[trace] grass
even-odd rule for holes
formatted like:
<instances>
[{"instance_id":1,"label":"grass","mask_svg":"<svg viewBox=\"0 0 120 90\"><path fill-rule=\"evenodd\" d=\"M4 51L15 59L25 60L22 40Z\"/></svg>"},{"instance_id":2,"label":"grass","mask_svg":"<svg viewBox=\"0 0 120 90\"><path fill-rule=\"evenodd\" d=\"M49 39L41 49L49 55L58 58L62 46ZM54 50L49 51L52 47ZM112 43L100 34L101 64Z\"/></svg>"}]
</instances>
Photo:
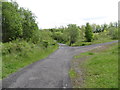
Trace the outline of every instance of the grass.
<instances>
[{"instance_id":1,"label":"grass","mask_svg":"<svg viewBox=\"0 0 120 90\"><path fill-rule=\"evenodd\" d=\"M78 63L79 63L77 67L84 70L82 73L84 74L84 82L82 86L80 87L84 88L117 88L118 86L118 46L117 44L114 44L106 46L105 47L104 49L100 48L97 49L99 50L91 50L91 54L89 50L89 52L82 53L81 55L77 55ZM87 56L90 56L90 58L88 58L82 62L81 63L80 59ZM77 87L79 87L80 83L79 82L79 86L77 83ZM77 78L79 77L75 77L73 78ZM74 86L76 87L75 83ZM75 69L73 68L72 68L73 70Z\"/></svg>"},{"instance_id":2,"label":"grass","mask_svg":"<svg viewBox=\"0 0 120 90\"><path fill-rule=\"evenodd\" d=\"M20 44L20 43L17 43L18 46L15 46L12 44L12 46L10 46L11 49L10 50L13 50L6 54L3 54L3 56L2 56L2 78L4 78L11 74L19 70L19 69L24 67L37 61L46 58L48 56L52 53L58 48L58 45L49 45L48 48L42 48L41 46L38 45L31 45L30 43L25 43L25 44L23 44L21 47L20 45L18 45L18 44ZM8 50L6 51L7 52L9 49L8 49L8 46L6 47ZM18 50L18 48L19 48L19 51L15 51ZM20 46L20 47L18 47L18 46ZM22 47L22 46L24 46ZM5 46L5 45L4 45ZM13 46L14 46L14 47ZM12 48L13 47L13 48ZM17 47L17 48L16 47ZM4 52L3 52L4 53ZM10 53L11 52L11 53Z\"/></svg>"},{"instance_id":3,"label":"grass","mask_svg":"<svg viewBox=\"0 0 120 90\"><path fill-rule=\"evenodd\" d=\"M95 44L103 43L107 42L116 41L110 37L110 36L103 32L102 32L97 35L97 39L95 39L90 42L86 42L86 39L85 38L83 39L78 40L77 42L72 45L73 46L83 46ZM95 33L94 34L96 37Z\"/></svg>"},{"instance_id":4,"label":"grass","mask_svg":"<svg viewBox=\"0 0 120 90\"><path fill-rule=\"evenodd\" d=\"M78 55L74 56L75 60L76 59L83 57L87 55L88 56L90 56L96 54L92 52L89 52L85 53L81 53Z\"/></svg>"},{"instance_id":5,"label":"grass","mask_svg":"<svg viewBox=\"0 0 120 90\"><path fill-rule=\"evenodd\" d=\"M74 69L70 69L69 74L70 78L75 78L77 74L76 73Z\"/></svg>"},{"instance_id":6,"label":"grass","mask_svg":"<svg viewBox=\"0 0 120 90\"><path fill-rule=\"evenodd\" d=\"M95 44L103 43L108 42L114 41L116 40L108 39L101 39L103 40L97 39L99 40L93 40L92 42L80 41L77 42L72 45L73 46L83 46Z\"/></svg>"}]
</instances>

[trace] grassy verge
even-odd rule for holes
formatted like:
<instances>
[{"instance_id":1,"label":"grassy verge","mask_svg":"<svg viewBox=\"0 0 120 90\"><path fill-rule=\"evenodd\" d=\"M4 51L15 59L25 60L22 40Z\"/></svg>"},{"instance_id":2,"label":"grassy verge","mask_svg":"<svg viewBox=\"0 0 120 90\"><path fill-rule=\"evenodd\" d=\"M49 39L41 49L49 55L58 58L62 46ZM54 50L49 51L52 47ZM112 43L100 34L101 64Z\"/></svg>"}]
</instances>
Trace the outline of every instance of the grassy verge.
<instances>
[{"instance_id":1,"label":"grassy verge","mask_svg":"<svg viewBox=\"0 0 120 90\"><path fill-rule=\"evenodd\" d=\"M95 44L103 43L108 42L114 41L116 40L108 39L101 39L103 40L98 39L100 40L95 40L91 42L79 41L72 45L73 46L83 46Z\"/></svg>"},{"instance_id":2,"label":"grassy verge","mask_svg":"<svg viewBox=\"0 0 120 90\"><path fill-rule=\"evenodd\" d=\"M86 39L85 38L83 39L78 40L77 42L72 45L73 46L82 46L96 44L108 42L115 41L117 39L113 39L105 33L103 32L102 32L98 34L94 34L94 39L90 42L86 42Z\"/></svg>"},{"instance_id":3,"label":"grassy verge","mask_svg":"<svg viewBox=\"0 0 120 90\"><path fill-rule=\"evenodd\" d=\"M37 61L45 58L53 52L58 48L58 45L57 44L51 45L50 45L46 48L40 45L36 45L31 43L28 43L24 41L20 42L14 43L5 43L3 46L4 49L3 50L2 55L3 53L2 58L2 78L4 78L8 76L10 74L15 72L21 68L22 68Z\"/></svg>"},{"instance_id":4,"label":"grassy verge","mask_svg":"<svg viewBox=\"0 0 120 90\"><path fill-rule=\"evenodd\" d=\"M88 52L83 53L79 55L75 56L75 60L71 63L75 63L74 64L77 62L77 65L74 65L76 67L72 67L73 70L77 72L74 73L77 73L76 78L75 76L73 80L72 78L72 82L74 87L87 88L117 88L118 86L118 46L117 44L114 44L106 46L93 50L92 50ZM77 74L78 70L83 71L80 73L78 73ZM78 80L82 77L83 80L82 81ZM76 84L75 81L78 81ZM72 73L71 70L70 73ZM82 72L82 76L81 74Z\"/></svg>"}]
</instances>

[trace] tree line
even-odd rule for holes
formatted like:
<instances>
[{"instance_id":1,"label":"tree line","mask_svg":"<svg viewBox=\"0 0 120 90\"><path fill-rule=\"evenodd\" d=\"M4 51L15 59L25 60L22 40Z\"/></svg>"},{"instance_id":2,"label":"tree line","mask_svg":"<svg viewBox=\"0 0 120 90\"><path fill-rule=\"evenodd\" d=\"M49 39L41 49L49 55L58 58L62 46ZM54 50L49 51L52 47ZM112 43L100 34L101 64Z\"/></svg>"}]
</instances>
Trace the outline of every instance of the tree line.
<instances>
[{"instance_id":1,"label":"tree line","mask_svg":"<svg viewBox=\"0 0 120 90\"><path fill-rule=\"evenodd\" d=\"M113 39L118 39L118 23L116 22L112 23L112 22L109 24L98 25L94 24L86 23L86 25L78 26L75 24L70 24L66 26L68 27L62 27L64 26L56 28L48 29L51 33L52 31L52 38L58 42L63 43L68 43L69 46L70 44L70 46L76 42L80 40L87 42L91 42L97 38L99 34L99 37L101 34L101 37L98 38L102 38L104 36L105 39L107 35L108 36L112 39L115 40Z\"/></svg>"},{"instance_id":2,"label":"tree line","mask_svg":"<svg viewBox=\"0 0 120 90\"><path fill-rule=\"evenodd\" d=\"M97 34L102 33L106 33L107 31L107 36L108 34L111 38L112 39L118 39L118 23L116 22L108 24L99 25L86 23L86 25L78 26L75 24L71 24L67 25L67 27L62 26L62 27L55 28L45 29L40 30L38 27L36 20L36 16L28 9L22 8L24 7L19 7L19 5L15 2L6 2L2 3L2 42L7 42L18 39L22 39L26 41L30 41L35 44L38 43L42 43L46 45L46 48L48 43L53 40L57 42L64 43L70 45L70 46L76 42L82 39L83 40L87 42L91 42L95 39L97 38Z\"/></svg>"},{"instance_id":3,"label":"tree line","mask_svg":"<svg viewBox=\"0 0 120 90\"><path fill-rule=\"evenodd\" d=\"M26 40L28 40L33 37L34 30L35 31L39 30L38 29L37 22L36 24L35 17L30 10L22 8L19 8L18 4L15 2L3 2L2 5L2 35L3 33L2 38L3 42L7 42L13 40L15 40L17 38L22 38Z\"/></svg>"}]
</instances>

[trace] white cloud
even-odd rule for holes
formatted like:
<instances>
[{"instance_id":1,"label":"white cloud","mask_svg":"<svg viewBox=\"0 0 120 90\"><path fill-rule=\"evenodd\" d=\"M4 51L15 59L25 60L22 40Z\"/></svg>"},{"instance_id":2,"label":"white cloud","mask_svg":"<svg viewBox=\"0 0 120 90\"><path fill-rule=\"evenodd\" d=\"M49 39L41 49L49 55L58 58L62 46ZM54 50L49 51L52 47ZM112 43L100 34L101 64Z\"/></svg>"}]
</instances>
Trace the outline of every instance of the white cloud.
<instances>
[{"instance_id":1,"label":"white cloud","mask_svg":"<svg viewBox=\"0 0 120 90\"><path fill-rule=\"evenodd\" d=\"M20 6L28 8L38 17L37 19L38 25L39 23L39 28L49 28L57 26L66 25L72 23L80 25L85 24L87 22L101 24L108 23L112 21L117 21L118 19L118 1L120 0L16 0Z\"/></svg>"}]
</instances>

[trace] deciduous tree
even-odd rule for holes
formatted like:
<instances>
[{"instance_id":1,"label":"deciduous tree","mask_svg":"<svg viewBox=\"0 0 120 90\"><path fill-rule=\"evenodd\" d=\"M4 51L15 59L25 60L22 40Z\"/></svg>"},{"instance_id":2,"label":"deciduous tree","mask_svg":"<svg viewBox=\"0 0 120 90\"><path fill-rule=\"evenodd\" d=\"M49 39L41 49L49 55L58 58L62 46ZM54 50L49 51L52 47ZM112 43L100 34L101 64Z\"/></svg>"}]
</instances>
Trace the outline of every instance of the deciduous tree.
<instances>
[{"instance_id":1,"label":"deciduous tree","mask_svg":"<svg viewBox=\"0 0 120 90\"><path fill-rule=\"evenodd\" d=\"M90 42L92 41L93 37L92 27L88 24L90 23L86 23L85 32L85 36L87 41Z\"/></svg>"}]
</instances>

